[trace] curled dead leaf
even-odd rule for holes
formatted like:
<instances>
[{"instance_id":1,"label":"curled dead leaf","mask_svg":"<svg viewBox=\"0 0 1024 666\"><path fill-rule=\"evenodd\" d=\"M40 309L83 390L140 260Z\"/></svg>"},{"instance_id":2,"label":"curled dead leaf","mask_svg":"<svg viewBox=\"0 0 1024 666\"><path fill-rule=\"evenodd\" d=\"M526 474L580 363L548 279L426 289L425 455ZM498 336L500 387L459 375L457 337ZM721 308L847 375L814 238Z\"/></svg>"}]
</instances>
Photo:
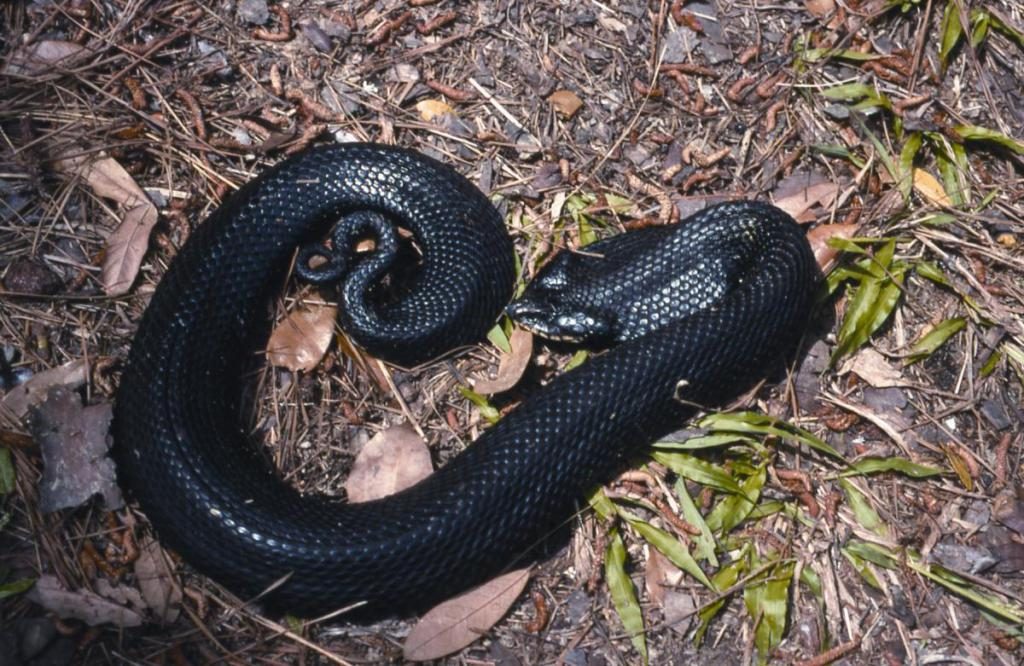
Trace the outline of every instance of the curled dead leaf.
<instances>
[{"instance_id":1,"label":"curled dead leaf","mask_svg":"<svg viewBox=\"0 0 1024 666\"><path fill-rule=\"evenodd\" d=\"M55 576L47 574L40 577L26 596L33 602L65 619L72 618L80 620L91 626L110 624L120 627L133 627L142 625L142 616L135 611L108 600L88 590L70 591L64 588Z\"/></svg>"},{"instance_id":2,"label":"curled dead leaf","mask_svg":"<svg viewBox=\"0 0 1024 666\"><path fill-rule=\"evenodd\" d=\"M26 416L30 408L46 399L47 392L53 387L62 386L70 390L76 389L84 385L89 376L89 367L86 361L79 359L37 374L27 381L11 389L0 401L0 406L19 420Z\"/></svg>"},{"instance_id":3,"label":"curled dead leaf","mask_svg":"<svg viewBox=\"0 0 1024 666\"><path fill-rule=\"evenodd\" d=\"M384 497L411 486L431 474L433 469L429 450L421 437L410 426L397 426L381 431L367 442L357 456L345 485L349 502L363 502Z\"/></svg>"},{"instance_id":4,"label":"curled dead leaf","mask_svg":"<svg viewBox=\"0 0 1024 666\"><path fill-rule=\"evenodd\" d=\"M155 540L148 538L140 542L139 555L134 564L135 577L146 604L157 619L166 624L172 623L179 617L182 598L182 591L169 565L166 553Z\"/></svg>"},{"instance_id":5,"label":"curled dead leaf","mask_svg":"<svg viewBox=\"0 0 1024 666\"><path fill-rule=\"evenodd\" d=\"M415 106L420 115L421 119L426 122L431 122L447 114L455 114L454 109L444 101L436 99L426 99L418 102Z\"/></svg>"},{"instance_id":6,"label":"curled dead leaf","mask_svg":"<svg viewBox=\"0 0 1024 666\"><path fill-rule=\"evenodd\" d=\"M915 168L913 172L913 185L916 192L928 202L933 205L943 207L948 207L953 205L951 200L941 184L931 173L919 168Z\"/></svg>"},{"instance_id":7,"label":"curled dead leaf","mask_svg":"<svg viewBox=\"0 0 1024 666\"><path fill-rule=\"evenodd\" d=\"M334 327L338 312L337 306L316 304L296 308L283 320L275 326L267 343L267 359L273 366L287 368L293 372L313 370L322 359L333 337Z\"/></svg>"},{"instance_id":8,"label":"curled dead leaf","mask_svg":"<svg viewBox=\"0 0 1024 666\"><path fill-rule=\"evenodd\" d=\"M827 273L832 267L840 251L829 245L828 241L833 238L848 239L854 237L860 226L855 224L829 224L819 226L812 229L807 233L807 239L810 244L816 260L823 273Z\"/></svg>"},{"instance_id":9,"label":"curled dead leaf","mask_svg":"<svg viewBox=\"0 0 1024 666\"><path fill-rule=\"evenodd\" d=\"M494 379L480 378L474 380L474 391L483 394L493 394L509 390L519 381L529 363L532 353L533 334L523 329L515 328L509 339L511 350L510 354L502 352L496 377Z\"/></svg>"},{"instance_id":10,"label":"curled dead leaf","mask_svg":"<svg viewBox=\"0 0 1024 666\"><path fill-rule=\"evenodd\" d=\"M573 117L583 105L582 101L574 92L567 90L559 90L554 92L548 97L548 101L552 104L556 111L564 117L569 118Z\"/></svg>"},{"instance_id":11,"label":"curled dead leaf","mask_svg":"<svg viewBox=\"0 0 1024 666\"><path fill-rule=\"evenodd\" d=\"M100 277L101 284L108 295L115 296L127 293L138 272L147 249L151 232L158 219L156 207L127 171L114 158L102 157L95 159L87 155L74 155L58 160L55 164L57 170L82 178L98 196L112 200L122 207L124 215L116 230L108 237Z\"/></svg>"},{"instance_id":12,"label":"curled dead leaf","mask_svg":"<svg viewBox=\"0 0 1024 666\"><path fill-rule=\"evenodd\" d=\"M422 661L437 659L462 649L477 640L502 618L524 589L529 579L530 569L524 568L507 573L431 609L417 622L407 637L403 649L403 655L407 660Z\"/></svg>"}]
</instances>

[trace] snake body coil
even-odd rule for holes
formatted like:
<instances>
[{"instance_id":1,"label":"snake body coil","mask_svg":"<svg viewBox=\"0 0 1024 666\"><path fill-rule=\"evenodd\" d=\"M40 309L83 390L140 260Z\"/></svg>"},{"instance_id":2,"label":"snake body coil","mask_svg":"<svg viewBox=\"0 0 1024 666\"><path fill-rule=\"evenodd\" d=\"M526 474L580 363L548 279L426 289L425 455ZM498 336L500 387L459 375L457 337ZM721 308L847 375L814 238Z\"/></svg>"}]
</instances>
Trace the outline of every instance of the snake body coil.
<instances>
[{"instance_id":1,"label":"snake body coil","mask_svg":"<svg viewBox=\"0 0 1024 666\"><path fill-rule=\"evenodd\" d=\"M514 276L512 248L499 215L479 191L448 167L410 151L366 144L317 148L285 161L242 188L192 234L159 285L139 326L118 396L114 425L119 472L164 541L198 569L245 597L260 595L278 609L314 614L364 600L371 611L390 612L422 608L499 572L567 516L588 488L607 479L641 448L678 425L698 406L721 402L746 387L800 334L809 310L816 267L802 231L784 213L763 204L741 203L709 208L678 226L631 233L590 246L591 253L556 258L510 312L532 328L559 337L622 343L556 379L482 435L458 457L418 485L382 500L353 505L295 492L258 459L239 424L240 376L252 350L251 331L265 325L267 302L282 285L296 248L322 237L340 217L325 275L340 279L341 324L369 351L389 360L410 364L480 338L510 298ZM399 297L384 299L375 285L394 265L393 224L411 230L422 253L418 274ZM355 237L374 235L378 251L367 256L350 251Z\"/></svg>"}]
</instances>

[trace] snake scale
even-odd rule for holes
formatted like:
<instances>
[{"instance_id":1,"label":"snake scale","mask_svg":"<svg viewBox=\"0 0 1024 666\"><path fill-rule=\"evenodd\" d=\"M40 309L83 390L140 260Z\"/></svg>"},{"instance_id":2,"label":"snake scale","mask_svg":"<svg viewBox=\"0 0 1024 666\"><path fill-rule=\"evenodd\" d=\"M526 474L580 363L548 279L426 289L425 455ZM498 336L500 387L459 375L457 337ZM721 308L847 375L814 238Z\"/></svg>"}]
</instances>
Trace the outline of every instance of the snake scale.
<instances>
[{"instance_id":1,"label":"snake scale","mask_svg":"<svg viewBox=\"0 0 1024 666\"><path fill-rule=\"evenodd\" d=\"M137 329L117 398L114 428L118 472L161 538L196 568L245 598L257 596L270 607L308 615L363 601L370 612L387 614L421 609L506 569L569 516L586 491L603 482L652 441L677 427L701 405L719 404L754 383L801 334L810 309L816 266L803 232L785 213L765 204L744 201L713 206L674 226L630 232L588 246L586 253L559 253L508 312L542 334L612 347L537 391L436 473L411 488L381 500L355 504L296 492L260 459L241 424L242 375L262 342L253 335L267 328L269 302L284 286L298 248L304 248L298 272L313 281L337 281L342 327L370 353L395 363L414 364L481 338L509 301L515 280L513 249L501 217L482 193L449 166L410 150L371 144L319 146L285 160L241 188L192 233L159 283ZM379 287L398 266L400 238L395 226L411 231L419 252L417 272L397 294ZM376 251L355 253L355 239L373 237ZM315 254L327 260L317 267L307 260ZM332 244L318 244L330 232Z\"/></svg>"}]
</instances>

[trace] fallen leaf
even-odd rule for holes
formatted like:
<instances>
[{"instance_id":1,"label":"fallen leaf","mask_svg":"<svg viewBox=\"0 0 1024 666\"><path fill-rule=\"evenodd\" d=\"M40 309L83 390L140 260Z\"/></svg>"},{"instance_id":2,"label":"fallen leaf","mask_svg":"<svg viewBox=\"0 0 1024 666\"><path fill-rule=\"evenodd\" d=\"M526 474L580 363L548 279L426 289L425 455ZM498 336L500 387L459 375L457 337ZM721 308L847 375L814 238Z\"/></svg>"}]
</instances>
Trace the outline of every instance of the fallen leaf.
<instances>
[{"instance_id":1,"label":"fallen leaf","mask_svg":"<svg viewBox=\"0 0 1024 666\"><path fill-rule=\"evenodd\" d=\"M838 194L839 188L838 184L826 181L807 186L799 191L783 198L776 199L774 205L786 212L800 223L814 220L813 216L808 217L807 213L813 206L818 205L827 208L831 206Z\"/></svg>"},{"instance_id":2,"label":"fallen leaf","mask_svg":"<svg viewBox=\"0 0 1024 666\"><path fill-rule=\"evenodd\" d=\"M95 592L101 596L121 606L132 607L133 610L144 611L147 606L140 592L135 588L124 585L114 585L104 578L98 578L95 582Z\"/></svg>"},{"instance_id":3,"label":"fallen leaf","mask_svg":"<svg viewBox=\"0 0 1024 666\"><path fill-rule=\"evenodd\" d=\"M134 564L135 577L145 603L156 618L166 624L173 623L179 617L182 598L181 588L168 564L167 555L156 541L147 537L139 545L139 555Z\"/></svg>"},{"instance_id":4,"label":"fallen leaf","mask_svg":"<svg viewBox=\"0 0 1024 666\"><path fill-rule=\"evenodd\" d=\"M838 372L842 375L853 372L870 385L877 388L901 386L906 384L901 372L896 368L889 364L882 354L870 347L865 347L844 362Z\"/></svg>"},{"instance_id":5,"label":"fallen leaf","mask_svg":"<svg viewBox=\"0 0 1024 666\"><path fill-rule=\"evenodd\" d=\"M107 455L111 442L109 431L112 414L111 404L107 403L84 407L78 393L59 386L48 390L46 399L31 411L31 428L34 439L40 446L44 469L39 485L39 507L45 513L79 506L97 494L101 494L108 509L123 507L123 500L116 482L114 463Z\"/></svg>"},{"instance_id":6,"label":"fallen leaf","mask_svg":"<svg viewBox=\"0 0 1024 666\"><path fill-rule=\"evenodd\" d=\"M454 109L442 100L434 99L426 99L418 102L415 106L420 115L421 119L426 122L430 122L447 114L454 114Z\"/></svg>"},{"instance_id":7,"label":"fallen leaf","mask_svg":"<svg viewBox=\"0 0 1024 666\"><path fill-rule=\"evenodd\" d=\"M684 573L657 550L651 547L645 570L645 582L650 598L661 607L664 624L680 635L687 635L697 611L693 595L679 588Z\"/></svg>"},{"instance_id":8,"label":"fallen leaf","mask_svg":"<svg viewBox=\"0 0 1024 666\"><path fill-rule=\"evenodd\" d=\"M809 13L818 18L824 18L832 14L836 8L834 0L805 0L805 5Z\"/></svg>"},{"instance_id":9,"label":"fallen leaf","mask_svg":"<svg viewBox=\"0 0 1024 666\"><path fill-rule=\"evenodd\" d=\"M927 201L931 204L937 206L948 207L953 205L951 200L938 180L931 173L919 168L915 168L913 172L913 181L914 189Z\"/></svg>"},{"instance_id":10,"label":"fallen leaf","mask_svg":"<svg viewBox=\"0 0 1024 666\"><path fill-rule=\"evenodd\" d=\"M524 329L515 328L509 339L511 353L502 352L496 377L492 379L482 378L476 379L473 386L475 391L482 394L492 394L506 391L513 387L520 379L528 366L532 353L533 335Z\"/></svg>"},{"instance_id":11,"label":"fallen leaf","mask_svg":"<svg viewBox=\"0 0 1024 666\"><path fill-rule=\"evenodd\" d=\"M576 114L583 104L582 100L573 92L568 90L559 90L554 92L548 97L548 101L552 104L556 111L566 118L570 118Z\"/></svg>"},{"instance_id":12,"label":"fallen leaf","mask_svg":"<svg viewBox=\"0 0 1024 666\"><path fill-rule=\"evenodd\" d=\"M524 568L507 573L431 609L413 627L406 639L403 648L403 658L414 661L423 661L437 659L460 650L477 640L502 618L524 589L529 579L530 569Z\"/></svg>"},{"instance_id":13,"label":"fallen leaf","mask_svg":"<svg viewBox=\"0 0 1024 666\"><path fill-rule=\"evenodd\" d=\"M827 273L833 266L840 250L829 245L828 241L833 238L848 239L854 237L860 226L855 224L826 224L811 229L807 234L807 239L811 246L816 260L823 273Z\"/></svg>"},{"instance_id":14,"label":"fallen leaf","mask_svg":"<svg viewBox=\"0 0 1024 666\"><path fill-rule=\"evenodd\" d=\"M89 376L89 365L83 360L75 360L61 366L38 373L24 383L13 388L0 401L0 405L18 420L25 417L31 407L38 404L45 399L48 391L53 387L62 386L72 390L84 385Z\"/></svg>"},{"instance_id":15,"label":"fallen leaf","mask_svg":"<svg viewBox=\"0 0 1024 666\"><path fill-rule=\"evenodd\" d=\"M429 450L420 436L409 426L397 426L385 430L377 434L367 442L357 456L345 485L349 502L363 502L388 496L412 485L433 473Z\"/></svg>"},{"instance_id":16,"label":"fallen leaf","mask_svg":"<svg viewBox=\"0 0 1024 666\"><path fill-rule=\"evenodd\" d=\"M128 292L137 274L148 247L150 234L157 221L158 216L156 207L127 171L114 158L102 157L95 159L86 155L77 155L58 160L55 166L60 171L83 178L97 196L113 200L123 208L124 215L120 223L107 240L99 281L108 295L117 296Z\"/></svg>"},{"instance_id":17,"label":"fallen leaf","mask_svg":"<svg viewBox=\"0 0 1024 666\"><path fill-rule=\"evenodd\" d=\"M613 17L603 14L598 17L598 24L609 31L624 33L628 31L628 26L623 22Z\"/></svg>"},{"instance_id":18,"label":"fallen leaf","mask_svg":"<svg viewBox=\"0 0 1024 666\"><path fill-rule=\"evenodd\" d=\"M337 307L329 305L313 305L296 308L281 322L274 329L267 344L267 358L272 365L286 368L294 372L312 370L322 359L333 337L334 326L338 313Z\"/></svg>"},{"instance_id":19,"label":"fallen leaf","mask_svg":"<svg viewBox=\"0 0 1024 666\"><path fill-rule=\"evenodd\" d=\"M143 620L139 613L110 601L88 590L72 591L66 590L55 576L47 574L39 578L32 589L27 594L27 598L64 619L71 618L80 620L91 626L110 624L120 627L129 627L140 626Z\"/></svg>"},{"instance_id":20,"label":"fallen leaf","mask_svg":"<svg viewBox=\"0 0 1024 666\"><path fill-rule=\"evenodd\" d=\"M52 71L55 65L70 66L78 56L90 53L84 46L74 42L58 40L44 40L28 45L14 53L3 70L4 74L28 76L36 75Z\"/></svg>"}]
</instances>

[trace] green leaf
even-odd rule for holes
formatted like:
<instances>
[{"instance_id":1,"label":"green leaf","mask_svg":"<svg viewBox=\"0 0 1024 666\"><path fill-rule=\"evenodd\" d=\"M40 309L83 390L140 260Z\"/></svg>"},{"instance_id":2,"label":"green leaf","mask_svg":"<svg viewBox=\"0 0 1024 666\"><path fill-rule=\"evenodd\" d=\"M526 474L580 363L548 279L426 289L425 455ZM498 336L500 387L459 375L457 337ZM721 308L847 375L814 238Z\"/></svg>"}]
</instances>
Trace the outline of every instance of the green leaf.
<instances>
[{"instance_id":1,"label":"green leaf","mask_svg":"<svg viewBox=\"0 0 1024 666\"><path fill-rule=\"evenodd\" d=\"M689 551L680 543L678 539L669 533L620 509L619 513L640 536L665 556L677 567L711 590L715 589L713 585Z\"/></svg>"},{"instance_id":2,"label":"green leaf","mask_svg":"<svg viewBox=\"0 0 1024 666\"><path fill-rule=\"evenodd\" d=\"M511 346L508 338L500 323L491 328L487 334L487 339L502 351L508 354L512 352Z\"/></svg>"},{"instance_id":3,"label":"green leaf","mask_svg":"<svg viewBox=\"0 0 1024 666\"><path fill-rule=\"evenodd\" d=\"M685 453L677 452L654 451L651 458L664 465L680 476L701 484L729 493L742 493L741 487L729 472L719 466Z\"/></svg>"},{"instance_id":4,"label":"green leaf","mask_svg":"<svg viewBox=\"0 0 1024 666\"><path fill-rule=\"evenodd\" d=\"M571 370L583 364L587 360L589 353L585 350L577 350L566 365L565 371Z\"/></svg>"},{"instance_id":5,"label":"green leaf","mask_svg":"<svg viewBox=\"0 0 1024 666\"><path fill-rule=\"evenodd\" d=\"M5 447L0 447L0 496L14 492L16 488L15 481L15 471L10 450Z\"/></svg>"},{"instance_id":6,"label":"green leaf","mask_svg":"<svg viewBox=\"0 0 1024 666\"><path fill-rule=\"evenodd\" d=\"M928 357L958 332L966 326L966 318L958 317L941 322L918 340L911 348L906 364L909 365Z\"/></svg>"},{"instance_id":7,"label":"green leaf","mask_svg":"<svg viewBox=\"0 0 1024 666\"><path fill-rule=\"evenodd\" d=\"M849 541L843 550L851 553L862 559L870 562L889 570L895 569L899 566L900 560L899 556L890 550L880 545L868 542L861 539L854 538Z\"/></svg>"},{"instance_id":8,"label":"green leaf","mask_svg":"<svg viewBox=\"0 0 1024 666\"><path fill-rule=\"evenodd\" d=\"M950 288L953 288L945 274L939 266L932 262L920 261L915 264L914 270L917 274L937 284Z\"/></svg>"},{"instance_id":9,"label":"green leaf","mask_svg":"<svg viewBox=\"0 0 1024 666\"><path fill-rule=\"evenodd\" d=\"M962 37L964 33L956 0L948 0L943 16L942 23L940 28L942 36L939 52L942 71L944 72L948 65L950 55Z\"/></svg>"},{"instance_id":10,"label":"green leaf","mask_svg":"<svg viewBox=\"0 0 1024 666\"><path fill-rule=\"evenodd\" d=\"M654 444L654 447L665 450L697 450L715 448L735 443L752 444L755 440L739 434L733 433L720 433L693 437L682 441L661 441Z\"/></svg>"},{"instance_id":11,"label":"green leaf","mask_svg":"<svg viewBox=\"0 0 1024 666\"><path fill-rule=\"evenodd\" d=\"M847 496L847 502L858 523L865 528L881 536L888 536L888 527L873 508L864 494L850 482L841 478L840 483Z\"/></svg>"},{"instance_id":12,"label":"green leaf","mask_svg":"<svg viewBox=\"0 0 1024 666\"><path fill-rule=\"evenodd\" d=\"M972 125L962 125L953 128L953 130L963 141L982 141L994 143L1019 155L1024 155L1024 142L1019 141L994 130Z\"/></svg>"},{"instance_id":13,"label":"green leaf","mask_svg":"<svg viewBox=\"0 0 1024 666\"><path fill-rule=\"evenodd\" d=\"M749 615L756 621L755 642L760 663L766 663L773 650L782 642L786 625L789 592L795 569L795 562L787 562L775 568L771 575L761 581L746 586L742 594Z\"/></svg>"},{"instance_id":14,"label":"green leaf","mask_svg":"<svg viewBox=\"0 0 1024 666\"><path fill-rule=\"evenodd\" d=\"M36 580L33 578L23 578L0 585L0 599L2 599L20 594L26 591L32 587Z\"/></svg>"},{"instance_id":15,"label":"green leaf","mask_svg":"<svg viewBox=\"0 0 1024 666\"><path fill-rule=\"evenodd\" d=\"M848 302L844 319L837 337L837 345L830 360L833 365L842 357L862 347L868 340L885 322L894 310L902 291L902 276L909 266L905 264L891 265L895 244L891 239L877 251L872 262L865 266L872 276L861 279L858 287Z\"/></svg>"},{"instance_id":16,"label":"green leaf","mask_svg":"<svg viewBox=\"0 0 1024 666\"><path fill-rule=\"evenodd\" d=\"M811 591L819 600L823 600L823 586L819 575L809 566L803 566L800 572L800 581L811 590Z\"/></svg>"},{"instance_id":17,"label":"green leaf","mask_svg":"<svg viewBox=\"0 0 1024 666\"><path fill-rule=\"evenodd\" d=\"M492 424L496 423L500 418L500 414L498 410L492 406L484 396L475 392L467 387L460 386L459 390L462 395L476 405L480 411L482 417Z\"/></svg>"},{"instance_id":18,"label":"green leaf","mask_svg":"<svg viewBox=\"0 0 1024 666\"><path fill-rule=\"evenodd\" d=\"M985 12L989 22L994 29L1017 43L1018 47L1024 49L1024 32L1018 30L1015 26L1005 23L998 15Z\"/></svg>"},{"instance_id":19,"label":"green leaf","mask_svg":"<svg viewBox=\"0 0 1024 666\"><path fill-rule=\"evenodd\" d=\"M808 62L817 62L834 58L854 62L862 62L880 59L881 55L846 49L838 49L814 48L806 50L802 53L802 57Z\"/></svg>"},{"instance_id":20,"label":"green leaf","mask_svg":"<svg viewBox=\"0 0 1024 666\"><path fill-rule=\"evenodd\" d=\"M742 574L747 570L748 564L746 558L737 557L737 559L718 570L711 578L716 590L725 590L736 584ZM710 625L710 623L725 605L726 599L722 598L707 606L699 612L700 625L695 633L694 640L695 645L699 646Z\"/></svg>"},{"instance_id":21,"label":"green leaf","mask_svg":"<svg viewBox=\"0 0 1024 666\"><path fill-rule=\"evenodd\" d=\"M766 466L762 465L756 473L748 477L741 485L741 494L727 495L711 510L706 519L707 526L715 533L724 534L746 520L755 507L766 479Z\"/></svg>"},{"instance_id":22,"label":"green leaf","mask_svg":"<svg viewBox=\"0 0 1024 666\"><path fill-rule=\"evenodd\" d=\"M926 577L970 601L980 607L1017 625L1024 624L1024 610L1018 605L1008 603L991 593L976 586L950 570L937 564L922 563L918 557L908 558L908 566Z\"/></svg>"},{"instance_id":23,"label":"green leaf","mask_svg":"<svg viewBox=\"0 0 1024 666\"><path fill-rule=\"evenodd\" d=\"M632 215L638 213L638 205L630 199L610 192L604 195L608 207L615 213L619 215Z\"/></svg>"},{"instance_id":24,"label":"green leaf","mask_svg":"<svg viewBox=\"0 0 1024 666\"><path fill-rule=\"evenodd\" d=\"M869 565L868 561L846 548L842 548L841 553L867 584L876 589L881 590L883 589L882 585L874 571Z\"/></svg>"},{"instance_id":25,"label":"green leaf","mask_svg":"<svg viewBox=\"0 0 1024 666\"><path fill-rule=\"evenodd\" d=\"M905 200L910 197L913 187L914 180L913 177L914 163L917 154L923 142L923 138L921 132L912 132L907 139L901 151L899 166L901 174L900 175L899 185Z\"/></svg>"},{"instance_id":26,"label":"green leaf","mask_svg":"<svg viewBox=\"0 0 1024 666\"><path fill-rule=\"evenodd\" d=\"M602 487L598 486L590 496L588 502L602 520L609 520L615 515L617 511L614 504L604 491Z\"/></svg>"},{"instance_id":27,"label":"green leaf","mask_svg":"<svg viewBox=\"0 0 1024 666\"><path fill-rule=\"evenodd\" d=\"M698 559L707 561L711 566L717 568L719 564L716 554L716 543L712 532L688 491L682 479L677 479L674 487L676 495L679 501L683 518L690 524L695 526L700 530L700 534L693 536L694 549L693 556Z\"/></svg>"},{"instance_id":28,"label":"green leaf","mask_svg":"<svg viewBox=\"0 0 1024 666\"><path fill-rule=\"evenodd\" d=\"M699 426L713 431L771 436L787 441L803 444L815 450L840 460L845 460L838 451L808 431L793 425L783 420L754 412L713 413L700 421Z\"/></svg>"},{"instance_id":29,"label":"green leaf","mask_svg":"<svg viewBox=\"0 0 1024 666\"><path fill-rule=\"evenodd\" d=\"M972 26L970 42L972 48L977 48L984 40L987 36L991 22L991 15L987 12L976 9L972 10L971 17Z\"/></svg>"},{"instance_id":30,"label":"green leaf","mask_svg":"<svg viewBox=\"0 0 1024 666\"><path fill-rule=\"evenodd\" d=\"M924 478L941 475L945 472L942 469L921 465L901 457L889 457L885 458L875 457L867 457L850 465L849 469L840 474L841 477L846 477L887 472L898 472L914 478Z\"/></svg>"},{"instance_id":31,"label":"green leaf","mask_svg":"<svg viewBox=\"0 0 1024 666\"><path fill-rule=\"evenodd\" d=\"M629 635L634 646L642 657L644 665L648 659L643 618L635 590L632 582L626 571L626 550L619 531L613 528L609 534L609 542L605 556L605 576L613 602L626 631Z\"/></svg>"},{"instance_id":32,"label":"green leaf","mask_svg":"<svg viewBox=\"0 0 1024 666\"><path fill-rule=\"evenodd\" d=\"M864 167L865 163L863 159L856 155L844 146L836 144L812 144L811 150L823 155L845 159L849 161L859 169Z\"/></svg>"},{"instance_id":33,"label":"green leaf","mask_svg":"<svg viewBox=\"0 0 1024 666\"><path fill-rule=\"evenodd\" d=\"M874 88L868 84L858 83L849 83L830 87L822 91L821 94L828 99L832 100L849 101L854 101L873 96L877 94Z\"/></svg>"}]
</instances>

